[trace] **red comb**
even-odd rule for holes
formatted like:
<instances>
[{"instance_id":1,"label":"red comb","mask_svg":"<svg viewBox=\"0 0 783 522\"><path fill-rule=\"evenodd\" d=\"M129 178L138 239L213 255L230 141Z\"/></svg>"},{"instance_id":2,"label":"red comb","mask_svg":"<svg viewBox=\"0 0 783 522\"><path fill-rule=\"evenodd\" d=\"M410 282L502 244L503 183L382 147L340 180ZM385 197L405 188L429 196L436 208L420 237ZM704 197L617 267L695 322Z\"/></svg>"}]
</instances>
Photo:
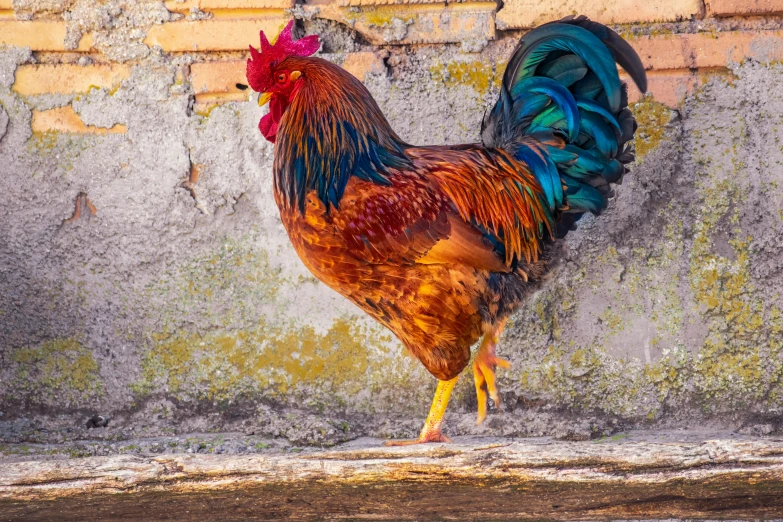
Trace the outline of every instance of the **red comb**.
<instances>
[{"instance_id":1,"label":"red comb","mask_svg":"<svg viewBox=\"0 0 783 522\"><path fill-rule=\"evenodd\" d=\"M310 35L293 42L292 29L294 21L292 19L280 33L275 43L271 45L264 32L260 31L260 49L256 50L253 46L249 46L251 58L247 62L246 76L250 85L257 92L262 92L271 85L273 62L277 63L290 56L309 56L317 52L320 47L320 42L317 35Z\"/></svg>"}]
</instances>

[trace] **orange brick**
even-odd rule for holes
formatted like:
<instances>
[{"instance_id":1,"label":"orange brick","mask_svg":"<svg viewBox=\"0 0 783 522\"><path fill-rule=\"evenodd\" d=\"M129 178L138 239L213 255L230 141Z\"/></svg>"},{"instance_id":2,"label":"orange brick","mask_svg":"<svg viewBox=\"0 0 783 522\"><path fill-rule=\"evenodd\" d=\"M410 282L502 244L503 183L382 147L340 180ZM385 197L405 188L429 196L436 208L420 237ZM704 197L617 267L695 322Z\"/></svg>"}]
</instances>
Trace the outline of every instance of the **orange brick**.
<instances>
[{"instance_id":1,"label":"orange brick","mask_svg":"<svg viewBox=\"0 0 783 522\"><path fill-rule=\"evenodd\" d=\"M641 22L655 22L685 20L701 13L702 7L701 0L617 0L613 1L603 0L505 0L503 7L497 14L497 24L500 29L531 28L573 14L583 14L598 22L610 24Z\"/></svg>"},{"instance_id":2,"label":"orange brick","mask_svg":"<svg viewBox=\"0 0 783 522\"><path fill-rule=\"evenodd\" d=\"M48 64L46 65L23 65L16 70L15 81L13 90L25 96L53 93L75 93L86 92L92 87L113 89L119 86L122 81L130 76L131 68L126 65L97 65L81 66L73 64L62 64L56 65Z\"/></svg>"},{"instance_id":3,"label":"orange brick","mask_svg":"<svg viewBox=\"0 0 783 522\"><path fill-rule=\"evenodd\" d=\"M237 89L236 84L247 84L246 73L246 60L235 60L233 61L197 63L191 66L190 79L196 98L196 102L201 106L232 101L246 101L250 92ZM358 52L346 54L342 67L358 78L363 81L367 73L381 73L386 70L381 56L373 52Z\"/></svg>"},{"instance_id":4,"label":"orange brick","mask_svg":"<svg viewBox=\"0 0 783 522\"><path fill-rule=\"evenodd\" d=\"M12 0L0 0L0 20L15 20L15 15L13 9Z\"/></svg>"},{"instance_id":5,"label":"orange brick","mask_svg":"<svg viewBox=\"0 0 783 522\"><path fill-rule=\"evenodd\" d=\"M41 111L34 110L32 116L32 130L35 132L46 132L53 131L67 133L99 134L116 133L126 133L126 126L121 124L117 124L110 128L105 128L85 125L81 118L75 112L69 104L68 106L49 110Z\"/></svg>"},{"instance_id":6,"label":"orange brick","mask_svg":"<svg viewBox=\"0 0 783 522\"><path fill-rule=\"evenodd\" d=\"M690 71L684 70L680 71L672 71L650 72L648 75L648 93L657 101L671 107L676 107L681 104L685 96L694 90L699 83L699 75ZM642 95L635 85L625 73L621 73L621 78L629 84L629 102L637 102L642 96Z\"/></svg>"},{"instance_id":7,"label":"orange brick","mask_svg":"<svg viewBox=\"0 0 783 522\"><path fill-rule=\"evenodd\" d=\"M150 46L158 45L165 51L183 52L204 51L218 51L247 50L250 44L259 46L258 36L261 29L268 35L275 35L279 33L289 20L282 11L274 10L269 10L267 17L249 20L222 20L182 21L152 26L144 42Z\"/></svg>"},{"instance_id":8,"label":"orange brick","mask_svg":"<svg viewBox=\"0 0 783 522\"><path fill-rule=\"evenodd\" d=\"M443 4L444 0L336 0L336 3L332 0L317 0L307 2L308 5L313 5L333 3L341 7L379 6L390 5L432 4ZM451 3L458 3L470 0L458 0L455 2L448 2Z\"/></svg>"},{"instance_id":9,"label":"orange brick","mask_svg":"<svg viewBox=\"0 0 783 522\"><path fill-rule=\"evenodd\" d=\"M718 67L725 67L733 62L740 62L749 57L765 63L783 59L783 31L732 31L716 33L676 34L637 37L629 41L639 54L647 69L688 69Z\"/></svg>"},{"instance_id":10,"label":"orange brick","mask_svg":"<svg viewBox=\"0 0 783 522\"><path fill-rule=\"evenodd\" d=\"M187 14L193 7L204 11L222 10L270 9L286 9L294 7L294 0L187 0L183 2L179 2L171 0L166 0L165 5L168 10Z\"/></svg>"},{"instance_id":11,"label":"orange brick","mask_svg":"<svg viewBox=\"0 0 783 522\"><path fill-rule=\"evenodd\" d=\"M34 51L65 51L64 43L66 35L66 22L37 20L31 21L11 21L1 20L0 25L0 45L4 44L12 46L29 47ZM88 51L92 46L92 39L90 35L85 35L79 43L77 51Z\"/></svg>"},{"instance_id":12,"label":"orange brick","mask_svg":"<svg viewBox=\"0 0 783 522\"><path fill-rule=\"evenodd\" d=\"M246 61L241 61L215 62L199 63L191 65L191 83L198 103L224 101L243 101L248 99L248 92L236 88L237 83L247 84L247 80L245 75Z\"/></svg>"},{"instance_id":13,"label":"orange brick","mask_svg":"<svg viewBox=\"0 0 783 522\"><path fill-rule=\"evenodd\" d=\"M337 21L353 28L375 45L461 42L466 41L493 40L495 36L494 14L496 7L495 2L468 2L444 4L423 4L354 8L340 7L334 4L312 6L304 6L305 11L310 11L316 16Z\"/></svg>"},{"instance_id":14,"label":"orange brick","mask_svg":"<svg viewBox=\"0 0 783 522\"><path fill-rule=\"evenodd\" d=\"M778 14L783 13L783 0L707 0L707 9L709 14L715 16L742 16L772 14Z\"/></svg>"},{"instance_id":15,"label":"orange brick","mask_svg":"<svg viewBox=\"0 0 783 522\"><path fill-rule=\"evenodd\" d=\"M366 74L370 73L375 74L381 74L387 72L382 58L377 52L359 52L346 54L342 67L361 81L364 81Z\"/></svg>"}]
</instances>

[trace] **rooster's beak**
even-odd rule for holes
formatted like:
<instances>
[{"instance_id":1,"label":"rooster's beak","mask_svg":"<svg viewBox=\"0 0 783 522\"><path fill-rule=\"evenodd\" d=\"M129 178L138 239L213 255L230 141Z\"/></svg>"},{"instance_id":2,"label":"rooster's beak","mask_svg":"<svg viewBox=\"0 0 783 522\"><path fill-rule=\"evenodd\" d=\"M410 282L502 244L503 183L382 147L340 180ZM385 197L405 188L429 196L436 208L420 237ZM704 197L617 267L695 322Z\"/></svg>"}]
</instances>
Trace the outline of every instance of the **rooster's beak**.
<instances>
[{"instance_id":1,"label":"rooster's beak","mask_svg":"<svg viewBox=\"0 0 783 522\"><path fill-rule=\"evenodd\" d=\"M273 97L271 92L262 92L262 93L258 95L258 107L262 107L268 103L269 103L269 99Z\"/></svg>"},{"instance_id":2,"label":"rooster's beak","mask_svg":"<svg viewBox=\"0 0 783 522\"><path fill-rule=\"evenodd\" d=\"M262 106L266 105L269 101L273 93L271 92L266 92L261 94L260 93L258 100L258 106Z\"/></svg>"}]
</instances>

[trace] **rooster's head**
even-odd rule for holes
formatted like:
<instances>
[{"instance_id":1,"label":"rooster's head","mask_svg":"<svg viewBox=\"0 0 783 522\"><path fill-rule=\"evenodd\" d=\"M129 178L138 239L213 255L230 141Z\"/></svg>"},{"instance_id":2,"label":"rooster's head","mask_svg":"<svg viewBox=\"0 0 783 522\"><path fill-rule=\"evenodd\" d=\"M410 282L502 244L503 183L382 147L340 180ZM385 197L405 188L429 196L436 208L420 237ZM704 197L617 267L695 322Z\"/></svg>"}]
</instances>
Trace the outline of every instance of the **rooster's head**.
<instances>
[{"instance_id":1,"label":"rooster's head","mask_svg":"<svg viewBox=\"0 0 783 522\"><path fill-rule=\"evenodd\" d=\"M259 106L271 101L269 114L263 117L259 125L262 134L270 141L274 142L278 124L281 116L297 89L297 84L303 73L286 66L285 59L291 57L307 57L318 51L320 43L317 35L311 35L294 41L292 35L293 20L291 20L277 37L270 43L263 31L260 32L260 50L250 47L250 53L251 57L247 62L246 74L249 85L256 91L260 93Z\"/></svg>"}]
</instances>

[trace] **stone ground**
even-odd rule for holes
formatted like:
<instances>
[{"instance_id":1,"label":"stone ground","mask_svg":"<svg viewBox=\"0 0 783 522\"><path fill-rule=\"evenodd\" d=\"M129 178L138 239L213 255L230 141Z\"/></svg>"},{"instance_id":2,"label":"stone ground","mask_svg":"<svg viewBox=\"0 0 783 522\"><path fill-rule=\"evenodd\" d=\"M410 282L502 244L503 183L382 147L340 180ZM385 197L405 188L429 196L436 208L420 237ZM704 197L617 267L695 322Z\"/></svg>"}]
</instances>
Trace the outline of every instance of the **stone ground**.
<instances>
[{"instance_id":1,"label":"stone ground","mask_svg":"<svg viewBox=\"0 0 783 522\"><path fill-rule=\"evenodd\" d=\"M749 437L693 431L635 432L584 442L559 442L550 438L526 439L459 437L454 443L384 448L380 440L363 438L328 449L302 448L230 434L134 442L132 454L79 458L18 456L0 466L0 520L82 520L86 517L116 520L318 520L328 519L419 520L635 519L662 518L783 519L783 439Z\"/></svg>"}]
</instances>

